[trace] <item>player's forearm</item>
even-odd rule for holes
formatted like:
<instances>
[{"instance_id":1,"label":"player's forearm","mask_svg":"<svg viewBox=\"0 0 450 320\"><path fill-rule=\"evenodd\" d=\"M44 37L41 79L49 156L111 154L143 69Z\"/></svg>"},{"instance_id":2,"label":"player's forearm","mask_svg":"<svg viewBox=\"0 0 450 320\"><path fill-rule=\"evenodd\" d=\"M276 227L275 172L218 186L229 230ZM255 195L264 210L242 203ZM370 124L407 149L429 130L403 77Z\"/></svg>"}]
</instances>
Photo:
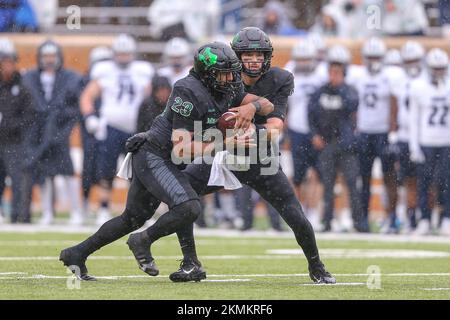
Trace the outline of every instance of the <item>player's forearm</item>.
<instances>
[{"instance_id":1,"label":"player's forearm","mask_svg":"<svg viewBox=\"0 0 450 320\"><path fill-rule=\"evenodd\" d=\"M272 136L275 136L279 137L284 128L284 123L281 119L277 118L271 118L266 121L268 122L263 125L266 128L269 140Z\"/></svg>"},{"instance_id":2,"label":"player's forearm","mask_svg":"<svg viewBox=\"0 0 450 320\"><path fill-rule=\"evenodd\" d=\"M260 115L265 116L271 113L274 109L274 105L269 100L265 98L259 97L257 100L252 102L252 103L255 107L256 111L256 114Z\"/></svg>"},{"instance_id":3,"label":"player's forearm","mask_svg":"<svg viewBox=\"0 0 450 320\"><path fill-rule=\"evenodd\" d=\"M250 104L254 109L255 107L255 113L259 115L267 115L274 111L274 105L268 99L251 94L247 94L243 100L241 104L242 106L245 105Z\"/></svg>"},{"instance_id":4,"label":"player's forearm","mask_svg":"<svg viewBox=\"0 0 450 320\"><path fill-rule=\"evenodd\" d=\"M91 81L85 89L81 95L80 100L80 106L81 112L83 116L87 116L95 111L95 102L101 91L99 86L95 81Z\"/></svg>"},{"instance_id":5,"label":"player's forearm","mask_svg":"<svg viewBox=\"0 0 450 320\"><path fill-rule=\"evenodd\" d=\"M94 112L95 108L94 109L94 104L92 100L88 95L83 93L80 98L80 106L81 112L83 116L86 116Z\"/></svg>"},{"instance_id":6,"label":"player's forearm","mask_svg":"<svg viewBox=\"0 0 450 320\"><path fill-rule=\"evenodd\" d=\"M390 116L390 132L394 132L398 130L397 117L398 110L397 99L393 96L391 96L390 101L391 101Z\"/></svg>"}]
</instances>

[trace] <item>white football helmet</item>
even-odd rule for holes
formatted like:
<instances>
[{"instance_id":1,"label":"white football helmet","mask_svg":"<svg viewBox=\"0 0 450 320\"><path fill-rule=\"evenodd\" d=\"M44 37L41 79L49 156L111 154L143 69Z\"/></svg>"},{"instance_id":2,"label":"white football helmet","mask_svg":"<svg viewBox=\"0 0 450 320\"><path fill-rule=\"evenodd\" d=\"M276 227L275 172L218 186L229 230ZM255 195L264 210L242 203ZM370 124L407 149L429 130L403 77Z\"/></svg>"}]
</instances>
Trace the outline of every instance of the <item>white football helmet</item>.
<instances>
[{"instance_id":1,"label":"white football helmet","mask_svg":"<svg viewBox=\"0 0 450 320\"><path fill-rule=\"evenodd\" d=\"M189 60L191 59L191 52L192 54L191 48L188 42L183 38L175 37L169 41L165 46L163 53L163 58L167 64L171 65L174 69L181 70L185 66L189 64Z\"/></svg>"},{"instance_id":2,"label":"white football helmet","mask_svg":"<svg viewBox=\"0 0 450 320\"><path fill-rule=\"evenodd\" d=\"M89 59L90 63L91 67L92 66L96 63L102 61L111 60L113 57L113 53L111 49L107 47L103 46L101 46L95 48L91 50Z\"/></svg>"},{"instance_id":3,"label":"white football helmet","mask_svg":"<svg viewBox=\"0 0 450 320\"><path fill-rule=\"evenodd\" d=\"M114 55L114 59L117 65L121 68L125 68L134 60L137 48L135 40L130 36L126 34L120 34L114 41L112 45L112 50Z\"/></svg>"},{"instance_id":4,"label":"white football helmet","mask_svg":"<svg viewBox=\"0 0 450 320\"><path fill-rule=\"evenodd\" d=\"M434 83L438 83L445 80L448 75L448 69L449 59L447 53L441 49L437 48L432 48L428 53L426 57L426 63L431 79Z\"/></svg>"},{"instance_id":5,"label":"white football helmet","mask_svg":"<svg viewBox=\"0 0 450 320\"><path fill-rule=\"evenodd\" d=\"M302 39L294 46L291 54L292 58L295 62L295 71L301 73L308 73L313 72L317 64L317 51L314 45L311 40L307 39Z\"/></svg>"},{"instance_id":6,"label":"white football helmet","mask_svg":"<svg viewBox=\"0 0 450 320\"><path fill-rule=\"evenodd\" d=\"M336 63L340 64L347 65L351 62L351 55L349 50L345 47L341 45L335 45L328 50L327 59L328 63Z\"/></svg>"},{"instance_id":7,"label":"white football helmet","mask_svg":"<svg viewBox=\"0 0 450 320\"><path fill-rule=\"evenodd\" d=\"M326 59L327 51L327 45L325 41L321 35L317 33L314 33L307 36L308 40L312 42L312 43L316 49L317 53L317 59L321 61Z\"/></svg>"},{"instance_id":8,"label":"white football helmet","mask_svg":"<svg viewBox=\"0 0 450 320\"><path fill-rule=\"evenodd\" d=\"M401 55L405 71L409 76L414 78L418 76L422 69L422 61L425 55L425 51L422 45L415 41L408 41L401 47Z\"/></svg>"},{"instance_id":9,"label":"white football helmet","mask_svg":"<svg viewBox=\"0 0 450 320\"><path fill-rule=\"evenodd\" d=\"M167 42L167 43L164 48L163 56L168 57L168 58L183 57L187 56L191 53L191 49L188 42L183 38L176 37Z\"/></svg>"},{"instance_id":10,"label":"white football helmet","mask_svg":"<svg viewBox=\"0 0 450 320\"><path fill-rule=\"evenodd\" d=\"M401 51L401 57L403 61L403 62L407 62L424 59L423 58L425 54L425 51L422 45L419 43L415 41L408 41L402 46Z\"/></svg>"},{"instance_id":11,"label":"white football helmet","mask_svg":"<svg viewBox=\"0 0 450 320\"><path fill-rule=\"evenodd\" d=\"M112 45L112 49L115 54L120 53L124 53L135 54L137 47L135 40L130 36L126 34L121 34L115 38Z\"/></svg>"},{"instance_id":12,"label":"white football helmet","mask_svg":"<svg viewBox=\"0 0 450 320\"><path fill-rule=\"evenodd\" d=\"M362 50L362 54L364 59L364 62L369 72L375 74L381 71L383 64L383 60L387 50L385 43L381 39L376 37L372 37L364 43Z\"/></svg>"}]
</instances>

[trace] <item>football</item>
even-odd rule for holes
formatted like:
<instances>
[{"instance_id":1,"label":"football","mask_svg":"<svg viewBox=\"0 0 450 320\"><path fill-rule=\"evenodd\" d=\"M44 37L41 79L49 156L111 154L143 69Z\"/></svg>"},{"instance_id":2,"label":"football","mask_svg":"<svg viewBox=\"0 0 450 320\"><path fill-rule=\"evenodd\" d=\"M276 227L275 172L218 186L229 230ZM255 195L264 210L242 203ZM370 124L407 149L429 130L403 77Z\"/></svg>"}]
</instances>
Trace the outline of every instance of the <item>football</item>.
<instances>
[{"instance_id":1,"label":"football","mask_svg":"<svg viewBox=\"0 0 450 320\"><path fill-rule=\"evenodd\" d=\"M228 111L221 115L217 123L217 128L221 131L224 136L226 135L226 130L229 129L234 129L236 121L236 119L231 117L236 115L236 113L234 112Z\"/></svg>"}]
</instances>

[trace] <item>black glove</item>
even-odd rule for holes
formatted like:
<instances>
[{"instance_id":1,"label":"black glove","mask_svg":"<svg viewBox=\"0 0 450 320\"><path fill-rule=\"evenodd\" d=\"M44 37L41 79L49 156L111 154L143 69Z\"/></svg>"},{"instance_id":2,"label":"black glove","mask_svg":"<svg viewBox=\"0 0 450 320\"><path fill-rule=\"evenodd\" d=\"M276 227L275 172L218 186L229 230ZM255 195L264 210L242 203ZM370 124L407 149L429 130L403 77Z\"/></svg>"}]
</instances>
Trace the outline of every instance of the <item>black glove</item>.
<instances>
[{"instance_id":1,"label":"black glove","mask_svg":"<svg viewBox=\"0 0 450 320\"><path fill-rule=\"evenodd\" d=\"M126 145L125 145L127 152L133 152L131 153L138 151L141 146L147 141L148 137L148 133L147 132L144 132L136 134L135 135L131 137L126 141Z\"/></svg>"}]
</instances>

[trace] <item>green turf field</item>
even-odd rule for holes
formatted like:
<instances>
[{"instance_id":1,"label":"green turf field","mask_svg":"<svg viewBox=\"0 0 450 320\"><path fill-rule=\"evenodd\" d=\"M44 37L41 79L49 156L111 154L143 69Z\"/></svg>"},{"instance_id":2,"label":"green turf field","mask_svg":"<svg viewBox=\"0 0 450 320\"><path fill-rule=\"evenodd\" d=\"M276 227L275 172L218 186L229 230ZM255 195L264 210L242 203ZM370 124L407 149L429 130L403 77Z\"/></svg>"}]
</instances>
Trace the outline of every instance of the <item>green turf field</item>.
<instances>
[{"instance_id":1,"label":"green turf field","mask_svg":"<svg viewBox=\"0 0 450 320\"><path fill-rule=\"evenodd\" d=\"M439 243L423 243L410 241L392 242L371 240L329 239L319 236L319 246L322 251L322 257L327 267L336 277L338 284L333 286L313 285L308 276L306 261L303 255L296 253L297 245L292 236L271 236L257 235L252 237L236 236L218 237L198 235L198 250L209 279L200 283L172 283L167 275L179 267L180 251L175 237L168 237L153 246L153 252L161 273L158 277L151 278L139 270L125 243L126 238L104 248L95 254L88 262L90 273L100 278L97 282L81 282L79 290L76 283L57 259L61 249L82 240L88 234L41 233L25 233L1 232L0 237L0 299L299 299L450 299L450 241ZM366 274L378 270L382 272L380 276Z\"/></svg>"}]
</instances>

